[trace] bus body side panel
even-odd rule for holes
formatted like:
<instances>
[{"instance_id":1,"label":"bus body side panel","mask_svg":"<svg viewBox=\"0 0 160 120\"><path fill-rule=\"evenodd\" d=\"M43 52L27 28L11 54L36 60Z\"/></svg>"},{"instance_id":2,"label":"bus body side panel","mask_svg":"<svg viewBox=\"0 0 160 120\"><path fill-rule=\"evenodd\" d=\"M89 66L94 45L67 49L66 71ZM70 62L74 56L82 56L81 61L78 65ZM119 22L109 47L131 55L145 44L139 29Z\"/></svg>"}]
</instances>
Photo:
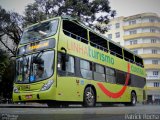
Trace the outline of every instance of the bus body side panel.
<instances>
[{"instance_id":1,"label":"bus body side panel","mask_svg":"<svg viewBox=\"0 0 160 120\"><path fill-rule=\"evenodd\" d=\"M117 98L115 94L117 93L126 85L103 82L99 82L98 80L85 80L87 79L71 76L59 76L57 73L57 89L56 100L65 101L83 101L83 97L85 86L89 85L90 84L94 86L96 90L97 96L97 102L130 102L131 98L131 92L134 91L136 92L137 98L138 101L142 101L142 96L143 92L141 91L144 89L128 86L126 87L123 93L118 93L122 95L117 95ZM61 52L65 53L64 52L61 48L63 47L67 50L67 54L91 61L96 63L123 71L130 74L135 74L143 77L145 75L137 73L139 71L134 69L140 69L140 67L137 67L131 63L112 55L108 53L105 53L99 50L81 42L70 37L65 35L62 30L62 25L61 28L59 35L59 39L57 51ZM90 54L91 50L97 51L97 53L105 55L108 57L113 58L114 60L113 64L108 62L109 61L104 61L100 58L95 58ZM105 88L110 91L113 95L107 95L104 91L102 91L98 84L98 83L102 83ZM140 71L144 72L144 69Z\"/></svg>"}]
</instances>

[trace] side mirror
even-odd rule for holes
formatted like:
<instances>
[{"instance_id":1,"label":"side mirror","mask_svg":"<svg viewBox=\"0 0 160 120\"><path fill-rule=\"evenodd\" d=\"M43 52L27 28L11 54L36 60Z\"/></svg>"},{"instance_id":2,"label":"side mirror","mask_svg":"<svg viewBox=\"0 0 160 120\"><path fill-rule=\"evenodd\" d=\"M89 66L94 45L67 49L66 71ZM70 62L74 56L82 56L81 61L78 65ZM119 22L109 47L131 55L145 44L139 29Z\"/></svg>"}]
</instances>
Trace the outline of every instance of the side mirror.
<instances>
[{"instance_id":1,"label":"side mirror","mask_svg":"<svg viewBox=\"0 0 160 120\"><path fill-rule=\"evenodd\" d=\"M62 58L60 59L62 59L66 62L70 61L69 60L69 55L65 54L62 54Z\"/></svg>"},{"instance_id":2,"label":"side mirror","mask_svg":"<svg viewBox=\"0 0 160 120\"><path fill-rule=\"evenodd\" d=\"M67 63L69 60L69 55L67 55L67 50L63 47L62 46L61 50L65 50L63 51L66 53L62 54L62 59L64 59Z\"/></svg>"}]
</instances>

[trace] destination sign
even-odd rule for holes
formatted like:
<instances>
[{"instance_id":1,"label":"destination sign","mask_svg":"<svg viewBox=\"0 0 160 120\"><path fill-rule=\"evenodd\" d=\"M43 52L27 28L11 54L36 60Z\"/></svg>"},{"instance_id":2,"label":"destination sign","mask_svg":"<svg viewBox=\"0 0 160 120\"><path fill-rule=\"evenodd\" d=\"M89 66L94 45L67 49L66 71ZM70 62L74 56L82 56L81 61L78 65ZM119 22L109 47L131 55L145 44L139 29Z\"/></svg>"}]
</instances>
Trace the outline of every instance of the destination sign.
<instances>
[{"instance_id":1,"label":"destination sign","mask_svg":"<svg viewBox=\"0 0 160 120\"><path fill-rule=\"evenodd\" d=\"M19 48L17 54L18 55L20 55L28 53L42 50L51 48L55 48L55 40L53 39L48 39L50 40L39 41L32 43L26 45Z\"/></svg>"}]
</instances>

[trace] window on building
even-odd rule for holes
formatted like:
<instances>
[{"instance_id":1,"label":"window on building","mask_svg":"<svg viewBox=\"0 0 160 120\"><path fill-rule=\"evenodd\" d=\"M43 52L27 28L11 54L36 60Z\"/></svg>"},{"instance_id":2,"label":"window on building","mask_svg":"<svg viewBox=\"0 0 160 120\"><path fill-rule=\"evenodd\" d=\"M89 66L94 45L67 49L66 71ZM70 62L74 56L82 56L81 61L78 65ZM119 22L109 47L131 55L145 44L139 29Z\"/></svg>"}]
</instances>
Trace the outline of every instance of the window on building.
<instances>
[{"instance_id":1,"label":"window on building","mask_svg":"<svg viewBox=\"0 0 160 120\"><path fill-rule=\"evenodd\" d=\"M131 40L130 43L130 45L137 44L137 40Z\"/></svg>"},{"instance_id":2,"label":"window on building","mask_svg":"<svg viewBox=\"0 0 160 120\"><path fill-rule=\"evenodd\" d=\"M138 50L133 50L133 53L138 54Z\"/></svg>"},{"instance_id":3,"label":"window on building","mask_svg":"<svg viewBox=\"0 0 160 120\"><path fill-rule=\"evenodd\" d=\"M115 26L116 30L118 28L120 28L120 23L116 23Z\"/></svg>"},{"instance_id":4,"label":"window on building","mask_svg":"<svg viewBox=\"0 0 160 120\"><path fill-rule=\"evenodd\" d=\"M84 60L80 60L80 69L82 77L88 79L93 79L92 72L92 63L88 61Z\"/></svg>"},{"instance_id":5,"label":"window on building","mask_svg":"<svg viewBox=\"0 0 160 120\"><path fill-rule=\"evenodd\" d=\"M116 32L115 34L116 38L119 38L120 36L120 32Z\"/></svg>"},{"instance_id":6,"label":"window on building","mask_svg":"<svg viewBox=\"0 0 160 120\"><path fill-rule=\"evenodd\" d=\"M156 77L159 73L159 71L153 71L153 75L156 75Z\"/></svg>"},{"instance_id":7,"label":"window on building","mask_svg":"<svg viewBox=\"0 0 160 120\"><path fill-rule=\"evenodd\" d=\"M137 40L135 40L134 39L133 44L137 44Z\"/></svg>"},{"instance_id":8,"label":"window on building","mask_svg":"<svg viewBox=\"0 0 160 120\"><path fill-rule=\"evenodd\" d=\"M157 54L158 51L156 49L152 49L152 54Z\"/></svg>"},{"instance_id":9,"label":"window on building","mask_svg":"<svg viewBox=\"0 0 160 120\"><path fill-rule=\"evenodd\" d=\"M137 34L137 30L130 30L129 33L130 35L135 34Z\"/></svg>"},{"instance_id":10,"label":"window on building","mask_svg":"<svg viewBox=\"0 0 160 120\"><path fill-rule=\"evenodd\" d=\"M155 21L155 19L154 18L150 18L149 21L149 22L154 23Z\"/></svg>"},{"instance_id":11,"label":"window on building","mask_svg":"<svg viewBox=\"0 0 160 120\"><path fill-rule=\"evenodd\" d=\"M156 31L156 29L152 28L150 30L151 33L155 33Z\"/></svg>"},{"instance_id":12,"label":"window on building","mask_svg":"<svg viewBox=\"0 0 160 120\"><path fill-rule=\"evenodd\" d=\"M160 87L160 83L158 82L154 82L154 87Z\"/></svg>"},{"instance_id":13,"label":"window on building","mask_svg":"<svg viewBox=\"0 0 160 120\"><path fill-rule=\"evenodd\" d=\"M112 29L112 25L110 23L108 26L108 30L111 30Z\"/></svg>"},{"instance_id":14,"label":"window on building","mask_svg":"<svg viewBox=\"0 0 160 120\"><path fill-rule=\"evenodd\" d=\"M152 60L152 64L158 64L158 60Z\"/></svg>"},{"instance_id":15,"label":"window on building","mask_svg":"<svg viewBox=\"0 0 160 120\"><path fill-rule=\"evenodd\" d=\"M130 22L129 20L129 25L131 25L136 24L136 20L131 20Z\"/></svg>"},{"instance_id":16,"label":"window on building","mask_svg":"<svg viewBox=\"0 0 160 120\"><path fill-rule=\"evenodd\" d=\"M155 39L151 39L151 43L156 43L157 40Z\"/></svg>"},{"instance_id":17,"label":"window on building","mask_svg":"<svg viewBox=\"0 0 160 120\"><path fill-rule=\"evenodd\" d=\"M111 39L112 39L112 34L108 34L108 38Z\"/></svg>"}]
</instances>

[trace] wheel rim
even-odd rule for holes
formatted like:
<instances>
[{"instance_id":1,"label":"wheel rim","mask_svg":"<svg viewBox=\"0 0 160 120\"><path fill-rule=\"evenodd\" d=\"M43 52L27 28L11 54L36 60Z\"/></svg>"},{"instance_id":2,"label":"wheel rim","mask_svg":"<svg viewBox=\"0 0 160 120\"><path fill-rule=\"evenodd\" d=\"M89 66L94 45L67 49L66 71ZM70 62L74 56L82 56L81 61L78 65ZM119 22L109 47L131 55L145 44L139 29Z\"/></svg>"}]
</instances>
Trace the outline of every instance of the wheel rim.
<instances>
[{"instance_id":1,"label":"wheel rim","mask_svg":"<svg viewBox=\"0 0 160 120\"><path fill-rule=\"evenodd\" d=\"M134 94L132 97L132 104L135 105L136 103L136 98Z\"/></svg>"},{"instance_id":2,"label":"wheel rim","mask_svg":"<svg viewBox=\"0 0 160 120\"><path fill-rule=\"evenodd\" d=\"M94 102L94 96L91 92L87 92L86 95L86 100L89 104L93 104Z\"/></svg>"}]
</instances>

